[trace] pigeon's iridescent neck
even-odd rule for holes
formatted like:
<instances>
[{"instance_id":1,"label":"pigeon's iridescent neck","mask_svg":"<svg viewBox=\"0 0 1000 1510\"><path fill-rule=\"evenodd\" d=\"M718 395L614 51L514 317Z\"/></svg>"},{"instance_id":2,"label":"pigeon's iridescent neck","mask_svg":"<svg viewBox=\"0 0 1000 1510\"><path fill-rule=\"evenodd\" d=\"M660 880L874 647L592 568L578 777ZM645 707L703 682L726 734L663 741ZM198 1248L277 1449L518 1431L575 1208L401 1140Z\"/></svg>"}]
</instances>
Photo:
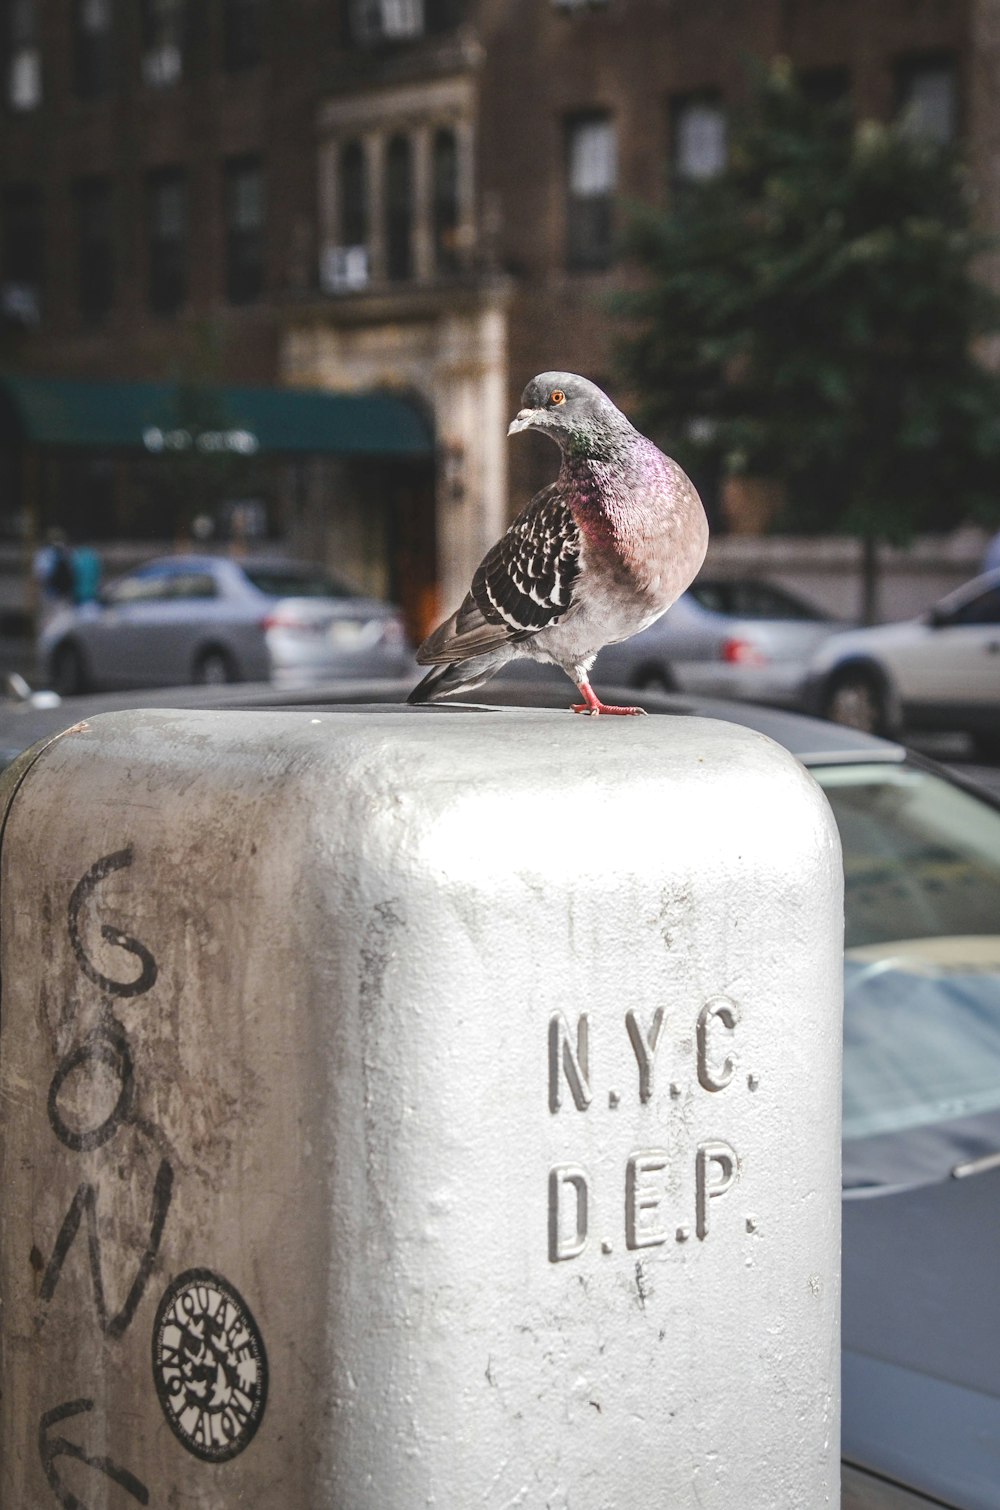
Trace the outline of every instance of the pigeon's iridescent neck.
<instances>
[{"instance_id":1,"label":"pigeon's iridescent neck","mask_svg":"<svg viewBox=\"0 0 1000 1510\"><path fill-rule=\"evenodd\" d=\"M599 459L589 455L574 457L566 453L561 474L563 495L580 529L590 546L599 551L623 556L628 553L632 532L627 487L623 489L621 473L614 460Z\"/></svg>"}]
</instances>

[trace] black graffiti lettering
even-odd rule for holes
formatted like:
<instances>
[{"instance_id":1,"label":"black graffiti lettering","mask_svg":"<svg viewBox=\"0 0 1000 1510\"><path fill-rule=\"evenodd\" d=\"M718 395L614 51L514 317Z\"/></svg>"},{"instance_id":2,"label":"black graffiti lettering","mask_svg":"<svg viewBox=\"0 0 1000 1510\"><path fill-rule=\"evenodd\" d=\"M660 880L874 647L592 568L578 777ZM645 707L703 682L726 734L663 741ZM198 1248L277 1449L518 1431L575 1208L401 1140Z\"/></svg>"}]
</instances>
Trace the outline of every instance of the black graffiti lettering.
<instances>
[{"instance_id":1,"label":"black graffiti lettering","mask_svg":"<svg viewBox=\"0 0 1000 1510\"><path fill-rule=\"evenodd\" d=\"M42 1301L49 1302L56 1289L66 1258L74 1242L82 1220L86 1221L89 1264L98 1321L104 1334L113 1339L121 1337L127 1329L143 1296L160 1245L172 1194L173 1172L168 1162L162 1159L155 1179L150 1219L150 1235L125 1302L115 1315L109 1317L105 1293L97 1219L97 1188L89 1183L81 1183L65 1216L43 1277L39 1293Z\"/></svg>"},{"instance_id":2,"label":"black graffiti lettering","mask_svg":"<svg viewBox=\"0 0 1000 1510\"><path fill-rule=\"evenodd\" d=\"M75 887L69 902L68 915L69 934L74 953L81 969L88 979L110 994L126 998L138 996L148 991L156 981L158 970L155 960L145 945L105 924L101 928L101 938L133 955L141 964L140 976L130 981L114 980L99 970L88 955L80 934L80 915L84 905L98 885L111 873L129 867L133 862L133 849L129 846L97 861Z\"/></svg>"},{"instance_id":3,"label":"black graffiti lettering","mask_svg":"<svg viewBox=\"0 0 1000 1510\"><path fill-rule=\"evenodd\" d=\"M113 1020L94 1029L60 1064L50 1086L48 1098L48 1115L52 1129L61 1142L74 1151L89 1151L101 1146L111 1138L130 1114L134 1095L134 1067L127 1039L121 1025ZM68 1125L60 1109L59 1097L64 1084L76 1072L92 1064L105 1064L119 1078L120 1088L115 1107L101 1123L87 1130L76 1129Z\"/></svg>"},{"instance_id":4,"label":"black graffiti lettering","mask_svg":"<svg viewBox=\"0 0 1000 1510\"><path fill-rule=\"evenodd\" d=\"M90 1412L94 1407L93 1399L81 1398L50 1409L41 1416L38 1437L38 1449L45 1476L63 1510L88 1510L87 1505L63 1485L55 1467L56 1460L62 1455L83 1463L111 1480L141 1505L149 1505L150 1490L132 1473L105 1456L92 1456L63 1436L49 1437L50 1429L68 1418Z\"/></svg>"}]
</instances>

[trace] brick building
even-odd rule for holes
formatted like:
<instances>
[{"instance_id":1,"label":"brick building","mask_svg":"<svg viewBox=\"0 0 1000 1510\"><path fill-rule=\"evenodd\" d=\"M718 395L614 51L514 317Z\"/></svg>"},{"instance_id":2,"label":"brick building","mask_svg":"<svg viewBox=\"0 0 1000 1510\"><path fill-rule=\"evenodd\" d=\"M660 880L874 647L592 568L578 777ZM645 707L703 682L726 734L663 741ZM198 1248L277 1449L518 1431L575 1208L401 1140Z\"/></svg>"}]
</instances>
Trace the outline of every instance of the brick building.
<instances>
[{"instance_id":1,"label":"brick building","mask_svg":"<svg viewBox=\"0 0 1000 1510\"><path fill-rule=\"evenodd\" d=\"M195 368L208 333L214 382L321 388L334 393L386 387L415 397L435 423L436 467L301 457L261 483L272 525L292 547L333 555L370 581L410 595L416 615L430 613L433 593L450 603L514 506L553 473L554 454L534 435L506 444L504 430L526 379L548 366L580 370L614 387L613 329L604 300L626 275L615 263L615 241L628 200L667 202L679 182L715 172L726 158L727 114L747 91L746 60L787 54L817 95L850 94L859 115L903 115L915 130L964 138L981 187L984 219L1000 219L995 93L1000 34L991 0L661 0L157 0L5 0L3 163L0 199L0 306L7 319L7 361L42 375L148 380Z\"/></svg>"}]
</instances>

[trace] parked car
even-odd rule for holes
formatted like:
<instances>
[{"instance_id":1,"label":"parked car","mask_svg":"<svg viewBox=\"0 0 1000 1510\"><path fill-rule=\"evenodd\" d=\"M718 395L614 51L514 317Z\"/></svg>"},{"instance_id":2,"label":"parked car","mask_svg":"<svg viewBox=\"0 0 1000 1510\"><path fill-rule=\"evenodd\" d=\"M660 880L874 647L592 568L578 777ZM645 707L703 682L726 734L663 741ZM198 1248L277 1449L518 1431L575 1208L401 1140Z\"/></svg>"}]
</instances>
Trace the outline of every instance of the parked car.
<instances>
[{"instance_id":1,"label":"parked car","mask_svg":"<svg viewBox=\"0 0 1000 1510\"><path fill-rule=\"evenodd\" d=\"M254 558L243 560L191 555L156 559L108 584L96 602L61 610L43 627L37 655L45 679L60 693L73 694L92 689L270 680L279 684L301 684L318 678L400 676L410 670L412 659L402 618L397 608L366 596L317 566L291 560Z\"/></svg>"},{"instance_id":2,"label":"parked car","mask_svg":"<svg viewBox=\"0 0 1000 1510\"><path fill-rule=\"evenodd\" d=\"M643 700L651 713L719 717L750 727L782 744L808 768L827 794L841 831L846 881L844 1076L843 1510L995 1510L1000 1501L1000 1284L996 1259L1000 1213L1000 802L891 741L779 709L649 692ZM98 712L136 706L261 708L403 701L413 678L400 682L345 682L298 691L270 686L189 689L66 700L61 707L0 703L0 765L29 745ZM478 695L481 702L567 707L566 679L548 684L498 676ZM405 708L403 717L426 717L428 709ZM609 700L624 700L607 686Z\"/></svg>"},{"instance_id":3,"label":"parked car","mask_svg":"<svg viewBox=\"0 0 1000 1510\"><path fill-rule=\"evenodd\" d=\"M778 585L743 580L699 579L661 619L641 634L601 651L592 674L597 680L638 689L649 687L797 707L810 661L819 644L844 625Z\"/></svg>"},{"instance_id":4,"label":"parked car","mask_svg":"<svg viewBox=\"0 0 1000 1510\"><path fill-rule=\"evenodd\" d=\"M863 730L897 736L904 729L943 729L970 732L986 756L1000 751L1000 569L981 575L945 597L917 619L836 634L818 648L807 676L804 703L810 711Z\"/></svg>"}]
</instances>

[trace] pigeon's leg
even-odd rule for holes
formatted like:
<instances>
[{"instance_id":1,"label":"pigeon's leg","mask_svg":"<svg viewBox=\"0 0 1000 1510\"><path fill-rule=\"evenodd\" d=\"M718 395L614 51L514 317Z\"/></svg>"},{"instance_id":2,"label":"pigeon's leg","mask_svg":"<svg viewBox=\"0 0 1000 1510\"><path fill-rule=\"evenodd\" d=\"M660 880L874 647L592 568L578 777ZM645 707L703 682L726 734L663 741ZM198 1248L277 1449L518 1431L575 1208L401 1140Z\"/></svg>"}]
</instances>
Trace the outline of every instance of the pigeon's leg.
<instances>
[{"instance_id":1,"label":"pigeon's leg","mask_svg":"<svg viewBox=\"0 0 1000 1510\"><path fill-rule=\"evenodd\" d=\"M585 674L577 684L579 690L585 701L581 704L571 706L574 713L585 713L592 716L605 715L640 716L646 714L643 708L635 706L616 706L603 704L595 694Z\"/></svg>"}]
</instances>

